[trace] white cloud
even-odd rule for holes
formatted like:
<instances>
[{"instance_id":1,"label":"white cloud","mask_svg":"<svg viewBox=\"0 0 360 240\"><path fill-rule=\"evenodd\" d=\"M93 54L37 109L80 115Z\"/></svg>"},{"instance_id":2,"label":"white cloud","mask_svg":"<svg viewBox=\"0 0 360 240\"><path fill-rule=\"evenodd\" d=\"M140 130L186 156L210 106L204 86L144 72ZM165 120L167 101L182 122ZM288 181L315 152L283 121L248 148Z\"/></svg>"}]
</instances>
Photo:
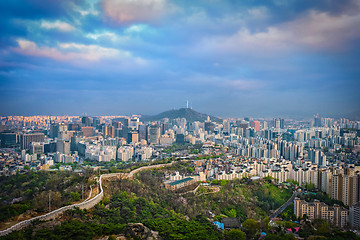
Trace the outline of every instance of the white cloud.
<instances>
[{"instance_id":1,"label":"white cloud","mask_svg":"<svg viewBox=\"0 0 360 240\"><path fill-rule=\"evenodd\" d=\"M98 40L109 40L115 42L125 42L131 39L127 36L121 36L117 34L112 32L104 31L105 32L100 32L90 33L86 34L86 37L91 39Z\"/></svg>"},{"instance_id":2,"label":"white cloud","mask_svg":"<svg viewBox=\"0 0 360 240\"><path fill-rule=\"evenodd\" d=\"M129 26L131 27L126 28L124 32L127 34L137 33L147 30L148 28L146 25L142 24L136 24L134 25Z\"/></svg>"},{"instance_id":3,"label":"white cloud","mask_svg":"<svg viewBox=\"0 0 360 240\"><path fill-rule=\"evenodd\" d=\"M304 50L311 50L330 51L342 49L347 47L347 43L360 38L360 12L356 15L331 15L327 13L314 11L310 11L305 15L299 18L289 22L269 27L264 31L258 32L252 32L247 28L243 27L234 34L228 35L207 36L204 40L199 43L199 48L202 51L221 53L246 53L267 54L268 52L275 53L287 52L299 49Z\"/></svg>"},{"instance_id":4,"label":"white cloud","mask_svg":"<svg viewBox=\"0 0 360 240\"><path fill-rule=\"evenodd\" d=\"M125 23L150 22L155 22L168 14L172 13L176 11L177 7L171 4L166 0L103 0L103 8L106 14L112 19L119 23Z\"/></svg>"},{"instance_id":5,"label":"white cloud","mask_svg":"<svg viewBox=\"0 0 360 240\"><path fill-rule=\"evenodd\" d=\"M92 9L88 10L79 10L79 13L83 16L92 15L96 16L99 15L99 12L95 10L91 10Z\"/></svg>"},{"instance_id":6,"label":"white cloud","mask_svg":"<svg viewBox=\"0 0 360 240\"><path fill-rule=\"evenodd\" d=\"M52 22L46 21L42 20L44 21L41 21L41 27L49 30L52 29L56 29L63 32L67 32L75 30L75 27L67 23L59 21Z\"/></svg>"},{"instance_id":7,"label":"white cloud","mask_svg":"<svg viewBox=\"0 0 360 240\"><path fill-rule=\"evenodd\" d=\"M129 52L111 48L106 48L96 45L86 45L74 43L62 43L58 44L58 48L52 47L40 47L34 42L22 39L17 40L19 47L14 49L16 51L21 54L26 55L33 56L44 57L60 61L67 61L78 62L83 60L90 61L98 61L102 59L109 59L122 60L131 62L135 64L142 65L146 64L146 61L143 59L135 57Z\"/></svg>"}]
</instances>

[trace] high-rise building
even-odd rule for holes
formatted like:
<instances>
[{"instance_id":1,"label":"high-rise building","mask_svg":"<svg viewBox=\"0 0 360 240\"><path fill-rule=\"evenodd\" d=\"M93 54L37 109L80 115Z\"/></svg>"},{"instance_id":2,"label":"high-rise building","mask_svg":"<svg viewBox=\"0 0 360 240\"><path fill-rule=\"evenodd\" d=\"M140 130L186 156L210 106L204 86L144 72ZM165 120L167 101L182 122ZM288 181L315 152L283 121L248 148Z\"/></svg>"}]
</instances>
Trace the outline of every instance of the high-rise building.
<instances>
[{"instance_id":1,"label":"high-rise building","mask_svg":"<svg viewBox=\"0 0 360 240\"><path fill-rule=\"evenodd\" d=\"M48 142L50 143L45 143L44 146L44 152L47 153L52 153L56 152L57 146L56 142Z\"/></svg>"},{"instance_id":2,"label":"high-rise building","mask_svg":"<svg viewBox=\"0 0 360 240\"><path fill-rule=\"evenodd\" d=\"M135 143L139 141L139 133L136 131L131 131L128 133L127 142L128 144L133 143Z\"/></svg>"},{"instance_id":3,"label":"high-rise building","mask_svg":"<svg viewBox=\"0 0 360 240\"><path fill-rule=\"evenodd\" d=\"M0 145L4 147L14 146L18 143L17 141L17 137L18 137L17 133L9 132L4 132L0 134Z\"/></svg>"},{"instance_id":4,"label":"high-rise building","mask_svg":"<svg viewBox=\"0 0 360 240\"><path fill-rule=\"evenodd\" d=\"M135 127L136 130L138 130L138 125L140 124L139 119L138 117L134 117L130 119L129 126L131 127Z\"/></svg>"},{"instance_id":5,"label":"high-rise building","mask_svg":"<svg viewBox=\"0 0 360 240\"><path fill-rule=\"evenodd\" d=\"M68 130L71 131L81 131L81 127L80 124L71 123L69 124L68 125Z\"/></svg>"},{"instance_id":6,"label":"high-rise building","mask_svg":"<svg viewBox=\"0 0 360 240\"><path fill-rule=\"evenodd\" d=\"M215 128L215 124L209 121L206 121L204 125L204 127L205 131L209 132L213 132Z\"/></svg>"},{"instance_id":7,"label":"high-rise building","mask_svg":"<svg viewBox=\"0 0 360 240\"><path fill-rule=\"evenodd\" d=\"M89 117L86 116L82 117L82 124L85 126L91 126L92 122L92 119Z\"/></svg>"},{"instance_id":8,"label":"high-rise building","mask_svg":"<svg viewBox=\"0 0 360 240\"><path fill-rule=\"evenodd\" d=\"M85 137L89 137L94 136L94 127L81 127L81 131L83 132L83 136Z\"/></svg>"},{"instance_id":9,"label":"high-rise building","mask_svg":"<svg viewBox=\"0 0 360 240\"><path fill-rule=\"evenodd\" d=\"M118 121L121 122L123 126L128 127L129 125L129 118L127 117L122 117L118 118L114 121Z\"/></svg>"},{"instance_id":10,"label":"high-rise building","mask_svg":"<svg viewBox=\"0 0 360 240\"><path fill-rule=\"evenodd\" d=\"M71 153L70 148L70 141L60 140L58 140L56 144L57 144L57 152L59 152L65 154L69 154Z\"/></svg>"},{"instance_id":11,"label":"high-rise building","mask_svg":"<svg viewBox=\"0 0 360 240\"><path fill-rule=\"evenodd\" d=\"M184 144L185 142L185 138L184 134L176 134L176 143L179 144Z\"/></svg>"},{"instance_id":12,"label":"high-rise building","mask_svg":"<svg viewBox=\"0 0 360 240\"><path fill-rule=\"evenodd\" d=\"M258 121L252 121L251 125L253 129L254 127L255 131L260 131L260 122Z\"/></svg>"},{"instance_id":13,"label":"high-rise building","mask_svg":"<svg viewBox=\"0 0 360 240\"><path fill-rule=\"evenodd\" d=\"M318 116L320 115L315 115L314 118L314 127L322 127L322 121L321 117Z\"/></svg>"},{"instance_id":14,"label":"high-rise building","mask_svg":"<svg viewBox=\"0 0 360 240\"><path fill-rule=\"evenodd\" d=\"M336 174L332 175L331 184L331 192L330 197L337 200L342 201L345 205L350 206L360 201L360 193L359 189L360 187L359 185L360 177L359 175L352 172L350 173L346 172L343 174Z\"/></svg>"},{"instance_id":15,"label":"high-rise building","mask_svg":"<svg viewBox=\"0 0 360 240\"><path fill-rule=\"evenodd\" d=\"M98 127L101 123L100 119L96 117L94 117L93 119L92 117L92 122L93 120L92 124L95 128L99 128Z\"/></svg>"},{"instance_id":16,"label":"high-rise building","mask_svg":"<svg viewBox=\"0 0 360 240\"><path fill-rule=\"evenodd\" d=\"M105 138L110 137L114 138L115 136L115 127L111 125L107 124L106 123L103 127L103 133Z\"/></svg>"},{"instance_id":17,"label":"high-rise building","mask_svg":"<svg viewBox=\"0 0 360 240\"><path fill-rule=\"evenodd\" d=\"M360 203L353 204L355 205L350 206L349 211L349 218L350 226L354 229L360 229Z\"/></svg>"},{"instance_id":18,"label":"high-rise building","mask_svg":"<svg viewBox=\"0 0 360 240\"><path fill-rule=\"evenodd\" d=\"M51 124L50 127L50 132L49 136L52 138L57 138L58 136L59 128L59 124L57 123L55 124Z\"/></svg>"},{"instance_id":19,"label":"high-rise building","mask_svg":"<svg viewBox=\"0 0 360 240\"><path fill-rule=\"evenodd\" d=\"M147 126L145 125L140 125L139 128L139 140L144 140L148 139L146 137L147 130Z\"/></svg>"},{"instance_id":20,"label":"high-rise building","mask_svg":"<svg viewBox=\"0 0 360 240\"><path fill-rule=\"evenodd\" d=\"M42 142L32 142L30 148L30 153L33 154L40 154L44 153L44 143Z\"/></svg>"},{"instance_id":21,"label":"high-rise building","mask_svg":"<svg viewBox=\"0 0 360 240\"><path fill-rule=\"evenodd\" d=\"M151 125L149 128L149 144L159 144L160 138L160 127L157 125Z\"/></svg>"},{"instance_id":22,"label":"high-rise building","mask_svg":"<svg viewBox=\"0 0 360 240\"><path fill-rule=\"evenodd\" d=\"M279 129L284 129L285 127L284 123L284 119L280 118L274 118L273 123L274 128Z\"/></svg>"},{"instance_id":23,"label":"high-rise building","mask_svg":"<svg viewBox=\"0 0 360 240\"><path fill-rule=\"evenodd\" d=\"M20 141L21 149L29 149L30 147L31 142L44 142L44 133L34 133L26 134L22 133L24 134L20 134Z\"/></svg>"}]
</instances>

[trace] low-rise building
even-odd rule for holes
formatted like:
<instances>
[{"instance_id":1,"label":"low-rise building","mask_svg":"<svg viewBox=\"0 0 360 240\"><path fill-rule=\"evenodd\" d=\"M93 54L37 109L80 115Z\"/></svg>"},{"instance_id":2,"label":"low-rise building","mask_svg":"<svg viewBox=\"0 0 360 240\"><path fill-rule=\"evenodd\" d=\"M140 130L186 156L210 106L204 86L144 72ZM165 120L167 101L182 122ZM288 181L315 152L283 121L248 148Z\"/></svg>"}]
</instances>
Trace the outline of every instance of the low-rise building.
<instances>
[{"instance_id":1,"label":"low-rise building","mask_svg":"<svg viewBox=\"0 0 360 240\"><path fill-rule=\"evenodd\" d=\"M165 183L165 188L169 189L170 190L176 190L190 185L194 183L195 183L195 179L190 177L188 177L180 180L178 180L171 182Z\"/></svg>"}]
</instances>

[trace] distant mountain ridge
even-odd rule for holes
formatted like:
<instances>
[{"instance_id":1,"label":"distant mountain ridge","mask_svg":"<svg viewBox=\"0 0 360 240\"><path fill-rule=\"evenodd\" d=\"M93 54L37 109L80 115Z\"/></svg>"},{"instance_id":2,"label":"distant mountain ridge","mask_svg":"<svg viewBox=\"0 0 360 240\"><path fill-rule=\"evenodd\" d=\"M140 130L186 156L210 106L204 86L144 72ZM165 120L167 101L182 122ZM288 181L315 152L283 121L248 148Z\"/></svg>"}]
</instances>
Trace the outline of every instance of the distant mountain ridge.
<instances>
[{"instance_id":1,"label":"distant mountain ridge","mask_svg":"<svg viewBox=\"0 0 360 240\"><path fill-rule=\"evenodd\" d=\"M204 122L208 117L209 116L211 121L218 121L221 119L207 114L200 113L190 108L181 108L179 109L169 110L161 113L154 116L149 116L143 115L140 120L144 122L149 121L156 121L160 120L164 118L174 119L179 118L185 118L188 122L192 122L197 121Z\"/></svg>"}]
</instances>

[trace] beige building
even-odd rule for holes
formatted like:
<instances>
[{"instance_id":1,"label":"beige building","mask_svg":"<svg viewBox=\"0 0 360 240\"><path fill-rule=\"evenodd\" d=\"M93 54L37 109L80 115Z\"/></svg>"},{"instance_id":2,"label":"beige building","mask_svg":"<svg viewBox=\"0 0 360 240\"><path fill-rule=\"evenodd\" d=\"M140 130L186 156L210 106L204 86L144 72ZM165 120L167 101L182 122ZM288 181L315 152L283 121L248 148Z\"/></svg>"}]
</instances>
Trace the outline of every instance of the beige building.
<instances>
[{"instance_id":1,"label":"beige building","mask_svg":"<svg viewBox=\"0 0 360 240\"><path fill-rule=\"evenodd\" d=\"M323 219L337 226L342 227L348 224L349 220L349 211L346 209L337 205L332 206L334 207L329 206L324 203L314 199L314 202L307 202L298 198L295 198L294 203L294 212L297 218L302 217L305 215L307 216L309 220L319 219Z\"/></svg>"},{"instance_id":2,"label":"beige building","mask_svg":"<svg viewBox=\"0 0 360 240\"><path fill-rule=\"evenodd\" d=\"M342 201L345 205L350 206L360 201L360 197L359 184L360 179L359 175L354 173L355 172L348 172L351 174L343 174L333 175L331 181L331 190L330 197L337 200Z\"/></svg>"}]
</instances>

